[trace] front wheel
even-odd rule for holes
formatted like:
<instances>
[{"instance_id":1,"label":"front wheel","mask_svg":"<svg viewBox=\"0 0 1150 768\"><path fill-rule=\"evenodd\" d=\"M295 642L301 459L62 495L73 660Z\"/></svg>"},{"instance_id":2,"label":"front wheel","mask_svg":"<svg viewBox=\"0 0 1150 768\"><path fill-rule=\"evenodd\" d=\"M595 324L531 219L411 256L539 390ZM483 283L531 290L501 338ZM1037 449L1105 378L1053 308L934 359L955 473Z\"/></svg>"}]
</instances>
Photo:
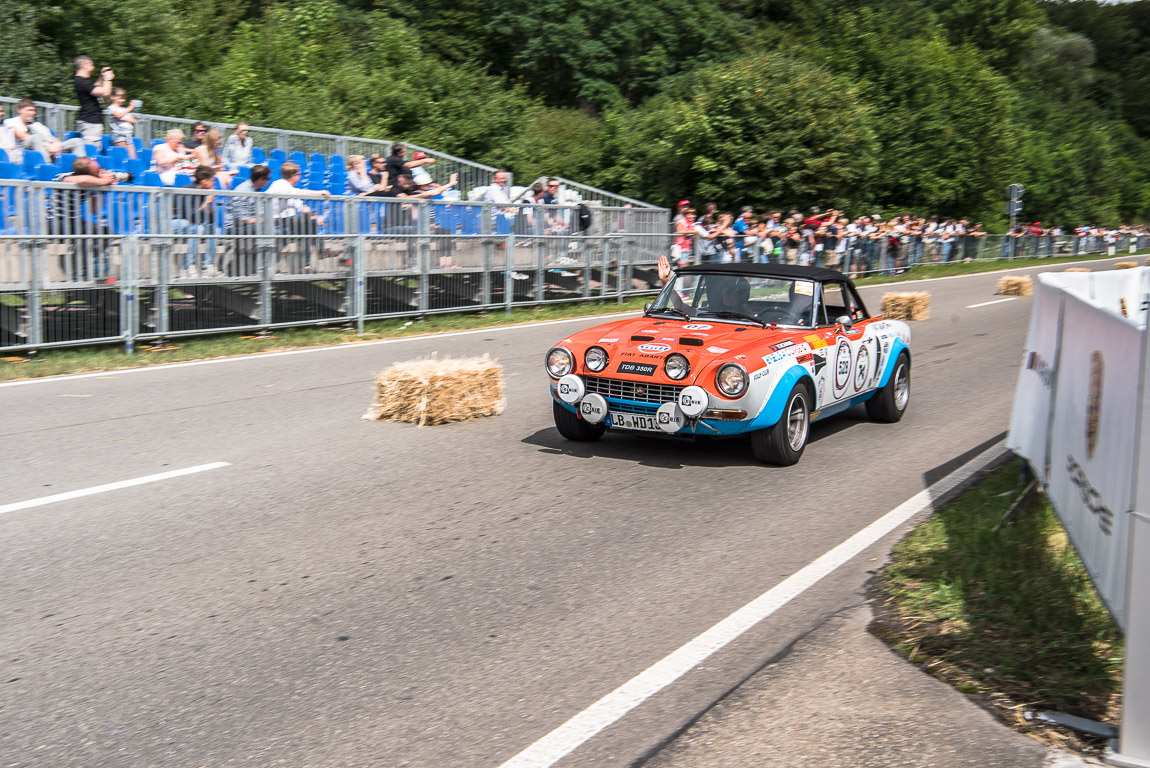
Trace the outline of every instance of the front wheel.
<instances>
[{"instance_id":1,"label":"front wheel","mask_svg":"<svg viewBox=\"0 0 1150 768\"><path fill-rule=\"evenodd\" d=\"M602 424L591 424L580 418L574 413L570 411L558 402L553 400L553 416L556 427L562 436L569 440L581 442L592 442L599 439L606 430L606 426Z\"/></svg>"},{"instance_id":2,"label":"front wheel","mask_svg":"<svg viewBox=\"0 0 1150 768\"><path fill-rule=\"evenodd\" d=\"M752 449L757 459L766 463L782 466L790 466L796 464L802 456L809 435L810 419L810 403L808 389L800 382L792 389L782 416L776 424L771 427L753 432L751 436Z\"/></svg>"},{"instance_id":3,"label":"front wheel","mask_svg":"<svg viewBox=\"0 0 1150 768\"><path fill-rule=\"evenodd\" d=\"M898 422L902 417L909 403L910 393L910 364L908 355L904 352L900 352L890 378L885 386L866 402L866 409L869 417L876 421L888 423Z\"/></svg>"}]
</instances>

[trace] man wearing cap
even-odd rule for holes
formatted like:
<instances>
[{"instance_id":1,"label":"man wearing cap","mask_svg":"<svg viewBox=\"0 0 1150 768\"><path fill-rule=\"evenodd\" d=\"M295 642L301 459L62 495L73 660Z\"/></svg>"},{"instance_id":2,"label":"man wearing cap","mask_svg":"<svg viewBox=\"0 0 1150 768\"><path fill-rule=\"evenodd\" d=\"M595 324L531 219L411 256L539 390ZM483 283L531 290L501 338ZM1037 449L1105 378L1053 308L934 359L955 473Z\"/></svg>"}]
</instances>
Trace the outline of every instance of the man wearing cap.
<instances>
[{"instance_id":1,"label":"man wearing cap","mask_svg":"<svg viewBox=\"0 0 1150 768\"><path fill-rule=\"evenodd\" d=\"M436 159L421 151L415 153L410 161L406 157L406 145L399 143L392 144L392 150L386 161L386 170L392 183L401 175L411 176L415 168L434 163Z\"/></svg>"},{"instance_id":2,"label":"man wearing cap","mask_svg":"<svg viewBox=\"0 0 1150 768\"><path fill-rule=\"evenodd\" d=\"M672 223L672 227L677 230L681 221L685 220L686 211L691 207L690 200L685 199L678 202L676 215L673 219Z\"/></svg>"}]
</instances>

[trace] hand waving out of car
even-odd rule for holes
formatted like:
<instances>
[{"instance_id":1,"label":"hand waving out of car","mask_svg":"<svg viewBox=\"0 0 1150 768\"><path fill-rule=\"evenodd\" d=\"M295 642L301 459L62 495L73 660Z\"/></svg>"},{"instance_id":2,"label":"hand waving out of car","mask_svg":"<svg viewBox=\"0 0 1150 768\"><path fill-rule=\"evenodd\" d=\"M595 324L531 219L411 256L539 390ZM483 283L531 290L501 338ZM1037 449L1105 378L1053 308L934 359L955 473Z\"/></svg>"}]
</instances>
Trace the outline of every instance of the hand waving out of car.
<instances>
[{"instance_id":1,"label":"hand waving out of car","mask_svg":"<svg viewBox=\"0 0 1150 768\"><path fill-rule=\"evenodd\" d=\"M665 284L669 281L672 275L672 271L670 265L665 255L660 255L658 262L658 275L661 282Z\"/></svg>"}]
</instances>

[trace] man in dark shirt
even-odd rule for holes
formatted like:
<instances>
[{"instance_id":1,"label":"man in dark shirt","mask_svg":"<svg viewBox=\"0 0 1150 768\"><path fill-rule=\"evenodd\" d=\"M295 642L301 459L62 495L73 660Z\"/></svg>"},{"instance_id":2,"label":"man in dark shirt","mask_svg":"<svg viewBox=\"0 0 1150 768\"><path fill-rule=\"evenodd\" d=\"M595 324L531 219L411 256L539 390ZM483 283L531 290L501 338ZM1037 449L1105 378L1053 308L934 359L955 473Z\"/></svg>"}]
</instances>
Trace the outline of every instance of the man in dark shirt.
<instances>
[{"instance_id":1,"label":"man in dark shirt","mask_svg":"<svg viewBox=\"0 0 1150 768\"><path fill-rule=\"evenodd\" d=\"M91 76L95 68L92 59L86 55L80 55L74 58L75 72L73 82L79 106L79 110L76 117L76 128L82 135L84 142L90 144L99 144L103 133L103 117L99 97L110 97L115 74L110 67L102 67L99 78L93 80Z\"/></svg>"},{"instance_id":2,"label":"man in dark shirt","mask_svg":"<svg viewBox=\"0 0 1150 768\"><path fill-rule=\"evenodd\" d=\"M182 142L184 147L190 150L196 149L202 144L207 132L206 126L202 122L198 122L193 125L192 132L192 137Z\"/></svg>"}]
</instances>

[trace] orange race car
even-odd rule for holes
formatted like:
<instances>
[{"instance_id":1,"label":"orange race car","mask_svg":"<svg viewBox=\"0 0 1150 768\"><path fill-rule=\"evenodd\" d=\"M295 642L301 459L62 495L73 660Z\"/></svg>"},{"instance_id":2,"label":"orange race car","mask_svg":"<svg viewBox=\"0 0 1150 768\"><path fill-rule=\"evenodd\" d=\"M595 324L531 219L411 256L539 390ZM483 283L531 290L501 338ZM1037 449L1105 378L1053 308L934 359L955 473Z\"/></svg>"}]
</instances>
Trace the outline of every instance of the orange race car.
<instances>
[{"instance_id":1,"label":"orange race car","mask_svg":"<svg viewBox=\"0 0 1150 768\"><path fill-rule=\"evenodd\" d=\"M910 394L910 327L904 322L870 317L851 281L835 270L770 264L704 264L671 271L662 263L666 286L641 317L617 321L574 334L550 349L546 356L556 427L566 439L596 441L607 429L687 436L749 434L756 458L780 466L795 464L804 452L810 423L864 402L871 419L898 422L907 408Z\"/></svg>"}]
</instances>

